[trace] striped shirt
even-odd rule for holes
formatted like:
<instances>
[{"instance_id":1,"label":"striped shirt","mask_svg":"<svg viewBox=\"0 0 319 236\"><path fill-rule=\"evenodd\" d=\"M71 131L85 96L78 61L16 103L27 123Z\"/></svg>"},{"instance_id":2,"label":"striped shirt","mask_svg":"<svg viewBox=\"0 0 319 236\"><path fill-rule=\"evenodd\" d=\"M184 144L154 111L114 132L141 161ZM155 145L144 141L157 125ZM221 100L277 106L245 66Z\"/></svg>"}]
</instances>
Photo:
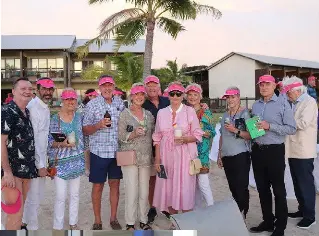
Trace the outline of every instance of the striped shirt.
<instances>
[{"instance_id":1,"label":"striped shirt","mask_svg":"<svg viewBox=\"0 0 319 236\"><path fill-rule=\"evenodd\" d=\"M120 113L124 110L125 107L122 99L118 97L114 96L112 99L112 103L108 104L102 96L98 96L98 97L90 101L86 106L84 110L83 126L89 126L94 125L101 121L104 117L105 112L108 111L111 116L112 123L110 127L103 128L97 131L93 134L89 136L89 142L90 152L102 158L115 158L115 153L118 149L118 122Z\"/></svg>"}]
</instances>

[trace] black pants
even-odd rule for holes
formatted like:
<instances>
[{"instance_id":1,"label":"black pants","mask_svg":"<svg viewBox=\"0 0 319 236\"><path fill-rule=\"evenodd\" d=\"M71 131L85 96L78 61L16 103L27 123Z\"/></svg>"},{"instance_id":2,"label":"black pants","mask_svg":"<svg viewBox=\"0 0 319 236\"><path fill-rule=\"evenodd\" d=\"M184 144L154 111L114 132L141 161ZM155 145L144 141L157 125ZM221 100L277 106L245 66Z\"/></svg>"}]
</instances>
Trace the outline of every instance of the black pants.
<instances>
[{"instance_id":1,"label":"black pants","mask_svg":"<svg viewBox=\"0 0 319 236\"><path fill-rule=\"evenodd\" d=\"M252 164L256 183L259 194L260 202L263 216L263 220L269 225L273 225L275 218L272 211L272 197L271 186L275 199L275 217L276 215L275 227L281 230L285 230L287 225L288 211L285 185L284 181L285 169L285 148L284 144L262 145L260 146L255 143L252 147Z\"/></svg>"},{"instance_id":2,"label":"black pants","mask_svg":"<svg viewBox=\"0 0 319 236\"><path fill-rule=\"evenodd\" d=\"M249 174L251 161L249 152L245 152L232 156L226 156L222 158L223 165L230 190L234 199L237 203L240 210L246 216L249 209L249 192L248 188L249 182Z\"/></svg>"},{"instance_id":3,"label":"black pants","mask_svg":"<svg viewBox=\"0 0 319 236\"><path fill-rule=\"evenodd\" d=\"M305 159L289 158L289 162L290 170L294 186L295 193L297 200L299 204L298 209L303 213L303 217L310 220L315 220L315 212L316 192L313 174L314 166L314 158L309 159Z\"/></svg>"}]
</instances>

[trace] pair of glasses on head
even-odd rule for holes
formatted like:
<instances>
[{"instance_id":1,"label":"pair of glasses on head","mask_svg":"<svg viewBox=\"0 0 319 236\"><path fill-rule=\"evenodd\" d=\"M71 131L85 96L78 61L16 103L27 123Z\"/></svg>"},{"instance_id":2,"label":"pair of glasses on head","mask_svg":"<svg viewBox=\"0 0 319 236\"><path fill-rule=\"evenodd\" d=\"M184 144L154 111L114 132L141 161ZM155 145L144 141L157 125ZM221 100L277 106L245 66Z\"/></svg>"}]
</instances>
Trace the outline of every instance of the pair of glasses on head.
<instances>
[{"instance_id":1,"label":"pair of glasses on head","mask_svg":"<svg viewBox=\"0 0 319 236\"><path fill-rule=\"evenodd\" d=\"M170 93L169 91L169 96L172 97L174 97L176 94L177 97L181 97L183 93L179 91L171 91Z\"/></svg>"}]
</instances>

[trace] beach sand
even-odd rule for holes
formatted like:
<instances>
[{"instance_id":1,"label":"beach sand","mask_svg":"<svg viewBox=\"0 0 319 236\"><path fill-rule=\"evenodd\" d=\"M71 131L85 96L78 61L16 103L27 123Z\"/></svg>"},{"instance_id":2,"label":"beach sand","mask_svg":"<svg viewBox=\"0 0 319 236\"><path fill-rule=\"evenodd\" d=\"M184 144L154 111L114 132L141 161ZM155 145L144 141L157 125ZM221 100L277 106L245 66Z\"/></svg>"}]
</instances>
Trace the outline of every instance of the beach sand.
<instances>
[{"instance_id":1,"label":"beach sand","mask_svg":"<svg viewBox=\"0 0 319 236\"><path fill-rule=\"evenodd\" d=\"M91 185L88 181L88 178L83 176L81 180L80 196L79 217L78 227L84 230L90 230L94 219L91 198ZM53 182L49 179L47 179L44 199L39 210L39 228L48 230L52 229L53 221L54 198L55 190ZM215 201L221 201L231 196L224 171L218 168L215 163L212 166L210 176ZM247 227L255 226L261 222L261 211L259 201L258 192L252 188L250 188L250 208L247 217ZM295 226L298 221L296 220L288 219L287 229L285 235L290 236L302 236L319 235L319 222L309 230L303 230L299 229ZM103 194L102 209L103 229L107 230L111 230L109 223L109 216L110 210L109 205L108 186L106 183ZM121 183L120 198L118 212L118 219L123 228L125 227L124 214L124 186L122 182ZM164 216L159 215L154 223L154 229L168 229L170 223ZM288 200L289 211L293 212L297 210L297 204L296 200ZM317 195L316 202L316 216L318 222L319 220L319 195ZM68 229L68 205L67 203L65 214L65 229ZM270 235L265 233L263 234L250 234L253 235ZM225 222L226 228L229 222ZM2 216L5 214L2 211ZM2 217L3 223L4 217Z\"/></svg>"}]
</instances>

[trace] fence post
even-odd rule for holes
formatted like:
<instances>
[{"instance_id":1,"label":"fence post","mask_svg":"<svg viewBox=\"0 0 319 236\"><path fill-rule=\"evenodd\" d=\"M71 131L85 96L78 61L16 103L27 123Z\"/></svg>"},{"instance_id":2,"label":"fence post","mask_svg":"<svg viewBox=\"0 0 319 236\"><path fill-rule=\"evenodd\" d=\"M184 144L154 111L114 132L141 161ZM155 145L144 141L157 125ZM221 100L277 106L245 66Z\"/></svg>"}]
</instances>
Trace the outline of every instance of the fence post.
<instances>
[{"instance_id":1,"label":"fence post","mask_svg":"<svg viewBox=\"0 0 319 236\"><path fill-rule=\"evenodd\" d=\"M246 101L246 107L248 110L248 97L245 97Z\"/></svg>"}]
</instances>

